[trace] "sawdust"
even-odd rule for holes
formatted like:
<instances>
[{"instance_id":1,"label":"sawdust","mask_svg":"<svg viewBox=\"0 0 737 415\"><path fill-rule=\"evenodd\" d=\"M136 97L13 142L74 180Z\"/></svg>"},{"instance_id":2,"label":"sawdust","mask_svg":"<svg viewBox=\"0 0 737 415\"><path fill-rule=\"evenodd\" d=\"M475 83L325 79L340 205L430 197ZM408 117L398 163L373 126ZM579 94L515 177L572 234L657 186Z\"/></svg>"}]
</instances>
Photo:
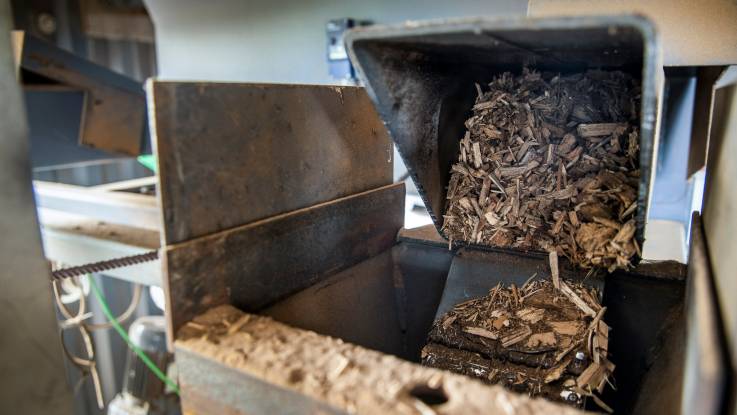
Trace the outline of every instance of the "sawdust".
<instances>
[{"instance_id":1,"label":"sawdust","mask_svg":"<svg viewBox=\"0 0 737 415\"><path fill-rule=\"evenodd\" d=\"M486 385L463 376L414 364L394 357L309 331L294 328L262 316L246 314L230 306L220 306L210 310L187 324L179 331L175 345L177 351L187 351L180 358L186 359L193 354L228 367L275 386L296 392L349 413L386 415L391 414L527 414L531 413L574 414L579 412L567 407L509 392L500 387ZM192 391L194 380L180 375L183 408L196 409L203 401L203 390ZM418 387L438 391L448 398L447 402L435 405L427 404L412 393ZM189 399L190 390L197 398Z\"/></svg>"}]
</instances>

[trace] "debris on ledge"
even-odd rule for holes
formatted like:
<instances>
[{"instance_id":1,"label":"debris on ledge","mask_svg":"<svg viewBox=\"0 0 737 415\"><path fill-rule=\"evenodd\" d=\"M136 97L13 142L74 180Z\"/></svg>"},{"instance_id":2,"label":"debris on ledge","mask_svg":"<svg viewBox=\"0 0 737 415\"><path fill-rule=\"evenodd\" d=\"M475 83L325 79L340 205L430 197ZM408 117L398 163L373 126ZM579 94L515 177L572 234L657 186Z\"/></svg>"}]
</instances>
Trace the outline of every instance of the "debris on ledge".
<instances>
[{"instance_id":1,"label":"debris on ledge","mask_svg":"<svg viewBox=\"0 0 737 415\"><path fill-rule=\"evenodd\" d=\"M512 393L498 386L486 385L467 377L411 363L398 358L309 331L291 327L266 317L244 313L231 306L218 306L195 318L180 329L175 344L178 361L199 358L213 365L213 371L224 365L228 368L244 374L243 382L257 380L295 392L321 403L351 413L386 415L393 414L580 414L573 408ZM183 410L195 413L206 413L213 410L207 397L207 388L198 388L202 376L180 371ZM188 400L189 392L195 397Z\"/></svg>"}]
</instances>

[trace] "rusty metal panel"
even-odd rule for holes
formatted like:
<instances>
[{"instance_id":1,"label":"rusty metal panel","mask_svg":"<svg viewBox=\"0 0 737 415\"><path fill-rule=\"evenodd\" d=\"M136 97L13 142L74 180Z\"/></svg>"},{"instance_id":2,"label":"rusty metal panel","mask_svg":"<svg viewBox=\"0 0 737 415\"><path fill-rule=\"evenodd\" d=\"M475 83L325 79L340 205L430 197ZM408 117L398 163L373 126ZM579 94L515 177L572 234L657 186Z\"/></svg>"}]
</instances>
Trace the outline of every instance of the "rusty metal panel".
<instances>
[{"instance_id":1,"label":"rusty metal panel","mask_svg":"<svg viewBox=\"0 0 737 415\"><path fill-rule=\"evenodd\" d=\"M152 131L158 156L164 241L168 244L177 243L283 213L386 185L392 182L392 146L386 132L363 88L334 86L177 82L152 81L146 87L152 112Z\"/></svg>"},{"instance_id":2,"label":"rusty metal panel","mask_svg":"<svg viewBox=\"0 0 737 415\"><path fill-rule=\"evenodd\" d=\"M310 330L387 353L401 356L403 341L399 318L395 284L393 277L393 251L394 247L338 273L283 300L266 309L261 313L282 322L301 329Z\"/></svg>"},{"instance_id":3,"label":"rusty metal panel","mask_svg":"<svg viewBox=\"0 0 737 415\"><path fill-rule=\"evenodd\" d=\"M231 304L245 310L256 311L264 307L391 247L403 222L404 210L404 183L399 183L287 213L166 248L164 255L165 270L168 275L169 311L173 330L208 308L222 304Z\"/></svg>"},{"instance_id":4,"label":"rusty metal panel","mask_svg":"<svg viewBox=\"0 0 737 415\"><path fill-rule=\"evenodd\" d=\"M264 310L263 314L295 327L316 332L416 362L420 361L420 351L426 342L440 298L453 254L446 246L438 247L422 243L400 242L389 250L355 265L285 299Z\"/></svg>"},{"instance_id":5,"label":"rusty metal panel","mask_svg":"<svg viewBox=\"0 0 737 415\"><path fill-rule=\"evenodd\" d=\"M143 135L145 130L145 99L140 83L74 55L55 46L22 32L13 32L13 41L21 77L25 87L44 91L65 90L79 90L85 93L80 132L80 143L98 149L130 155L140 155Z\"/></svg>"}]
</instances>

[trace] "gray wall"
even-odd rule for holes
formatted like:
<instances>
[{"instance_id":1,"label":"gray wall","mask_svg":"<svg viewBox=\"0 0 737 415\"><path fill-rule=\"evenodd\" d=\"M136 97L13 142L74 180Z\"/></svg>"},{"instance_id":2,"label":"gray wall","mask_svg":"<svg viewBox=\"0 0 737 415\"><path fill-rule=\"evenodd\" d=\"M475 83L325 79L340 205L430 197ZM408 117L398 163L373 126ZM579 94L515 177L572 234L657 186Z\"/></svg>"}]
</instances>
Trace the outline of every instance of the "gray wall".
<instances>
[{"instance_id":1,"label":"gray wall","mask_svg":"<svg viewBox=\"0 0 737 415\"><path fill-rule=\"evenodd\" d=\"M345 17L371 20L375 23L395 23L404 21L451 17L505 15L525 15L527 7L527 0L425 0L387 0L367 1L345 0L259 0L242 1L230 0L214 1L192 0L145 0L146 5L155 25L159 75L160 79L308 83L331 83L326 60L326 45L325 24L329 19Z\"/></svg>"},{"instance_id":2,"label":"gray wall","mask_svg":"<svg viewBox=\"0 0 737 415\"><path fill-rule=\"evenodd\" d=\"M0 115L0 200L0 230L3 236L0 240L0 305L0 414L26 414L30 415L53 414L72 414L72 392L65 378L65 372L50 284L50 268L44 259L31 182L31 166L28 156L28 133L21 92L16 76L9 34L12 26L8 1L0 1L0 95L3 99L3 109Z\"/></svg>"}]
</instances>

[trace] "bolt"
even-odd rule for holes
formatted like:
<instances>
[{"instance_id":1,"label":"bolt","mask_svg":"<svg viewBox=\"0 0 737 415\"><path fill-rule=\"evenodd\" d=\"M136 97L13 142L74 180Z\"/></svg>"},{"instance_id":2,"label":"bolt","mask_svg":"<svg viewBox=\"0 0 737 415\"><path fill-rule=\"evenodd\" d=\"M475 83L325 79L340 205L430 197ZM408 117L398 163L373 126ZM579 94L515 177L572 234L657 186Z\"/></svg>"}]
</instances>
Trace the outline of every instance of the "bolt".
<instances>
[{"instance_id":1,"label":"bolt","mask_svg":"<svg viewBox=\"0 0 737 415\"><path fill-rule=\"evenodd\" d=\"M40 32L45 35L51 35L56 32L57 26L56 19L51 14L45 13L40 13L36 19L36 24Z\"/></svg>"}]
</instances>

